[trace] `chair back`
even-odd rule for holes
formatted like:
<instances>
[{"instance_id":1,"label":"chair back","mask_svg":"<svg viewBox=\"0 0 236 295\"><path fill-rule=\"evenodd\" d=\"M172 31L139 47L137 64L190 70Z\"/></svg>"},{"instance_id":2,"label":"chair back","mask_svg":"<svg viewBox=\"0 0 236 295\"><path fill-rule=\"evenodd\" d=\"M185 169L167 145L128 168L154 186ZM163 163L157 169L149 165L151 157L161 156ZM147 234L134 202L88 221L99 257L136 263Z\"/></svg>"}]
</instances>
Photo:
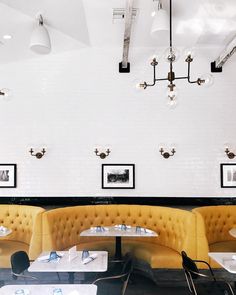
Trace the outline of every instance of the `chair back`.
<instances>
[{"instance_id":1,"label":"chair back","mask_svg":"<svg viewBox=\"0 0 236 295\"><path fill-rule=\"evenodd\" d=\"M182 265L185 271L186 272L187 272L191 275L192 279L197 279L199 276L196 274L199 273L199 270L195 262L189 257L187 255L185 251L183 251L181 252L182 258Z\"/></svg>"},{"instance_id":2,"label":"chair back","mask_svg":"<svg viewBox=\"0 0 236 295\"><path fill-rule=\"evenodd\" d=\"M13 279L17 280L17 276L13 274L21 275L30 265L30 263L28 255L25 251L18 251L11 255L11 263L12 273Z\"/></svg>"},{"instance_id":3,"label":"chair back","mask_svg":"<svg viewBox=\"0 0 236 295\"><path fill-rule=\"evenodd\" d=\"M133 268L133 258L132 254L128 252L128 253L125 254L124 259L124 264L122 269L121 274L125 274L129 275L132 272Z\"/></svg>"},{"instance_id":4,"label":"chair back","mask_svg":"<svg viewBox=\"0 0 236 295\"><path fill-rule=\"evenodd\" d=\"M93 283L97 285L98 289L97 291L97 295L124 295L127 287L130 275L133 269L133 259L132 254L128 253L124 256L123 260L123 264L121 268L116 271L116 267L113 274L110 272L108 276L99 278L93 282Z\"/></svg>"}]
</instances>

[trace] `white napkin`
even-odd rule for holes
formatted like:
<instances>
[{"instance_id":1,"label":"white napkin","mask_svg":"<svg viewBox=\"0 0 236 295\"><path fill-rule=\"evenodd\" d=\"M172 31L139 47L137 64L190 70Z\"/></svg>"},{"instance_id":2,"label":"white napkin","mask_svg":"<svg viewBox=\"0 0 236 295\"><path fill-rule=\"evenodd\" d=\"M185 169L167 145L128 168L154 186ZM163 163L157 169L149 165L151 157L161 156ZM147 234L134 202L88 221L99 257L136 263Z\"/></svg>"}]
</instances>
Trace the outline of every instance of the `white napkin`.
<instances>
[{"instance_id":1,"label":"white napkin","mask_svg":"<svg viewBox=\"0 0 236 295\"><path fill-rule=\"evenodd\" d=\"M42 256L41 256L37 258L37 261L44 262L49 262L49 260L50 254ZM61 252L57 252L57 255L62 256L65 254ZM60 259L60 257L59 257L56 259L51 261L59 261Z\"/></svg>"},{"instance_id":2,"label":"white napkin","mask_svg":"<svg viewBox=\"0 0 236 295\"><path fill-rule=\"evenodd\" d=\"M236 260L236 255L232 255L232 259L235 260Z\"/></svg>"},{"instance_id":3,"label":"white napkin","mask_svg":"<svg viewBox=\"0 0 236 295\"><path fill-rule=\"evenodd\" d=\"M115 228L123 229L123 227L124 225L120 224L119 225L115 225ZM125 229L131 229L131 226L129 225L125 225L124 230Z\"/></svg>"},{"instance_id":4,"label":"white napkin","mask_svg":"<svg viewBox=\"0 0 236 295\"><path fill-rule=\"evenodd\" d=\"M49 259L49 255L43 255L45 256L41 256L37 258L37 261L41 261L42 262L47 261L47 263Z\"/></svg>"},{"instance_id":5,"label":"white napkin","mask_svg":"<svg viewBox=\"0 0 236 295\"><path fill-rule=\"evenodd\" d=\"M100 232L107 231L110 230L106 227L102 227L101 231L96 228L98 227L90 227L90 230L94 232Z\"/></svg>"},{"instance_id":6,"label":"white napkin","mask_svg":"<svg viewBox=\"0 0 236 295\"><path fill-rule=\"evenodd\" d=\"M144 232L149 233L153 233L153 231L149 229L144 229L143 228Z\"/></svg>"},{"instance_id":7,"label":"white napkin","mask_svg":"<svg viewBox=\"0 0 236 295\"><path fill-rule=\"evenodd\" d=\"M2 226L0 226L0 231L3 232L7 232L8 230L6 227Z\"/></svg>"},{"instance_id":8,"label":"white napkin","mask_svg":"<svg viewBox=\"0 0 236 295\"><path fill-rule=\"evenodd\" d=\"M82 264L87 264L96 259L98 255L96 254L97 253L93 254L83 260L82 259Z\"/></svg>"}]
</instances>

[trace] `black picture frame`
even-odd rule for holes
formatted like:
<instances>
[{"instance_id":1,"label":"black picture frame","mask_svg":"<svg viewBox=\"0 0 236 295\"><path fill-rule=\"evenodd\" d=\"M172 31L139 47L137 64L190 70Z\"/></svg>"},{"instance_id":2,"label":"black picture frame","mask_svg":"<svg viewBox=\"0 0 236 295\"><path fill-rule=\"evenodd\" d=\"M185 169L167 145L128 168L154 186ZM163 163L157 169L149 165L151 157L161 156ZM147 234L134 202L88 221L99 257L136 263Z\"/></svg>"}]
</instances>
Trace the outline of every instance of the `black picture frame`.
<instances>
[{"instance_id":1,"label":"black picture frame","mask_svg":"<svg viewBox=\"0 0 236 295\"><path fill-rule=\"evenodd\" d=\"M221 188L236 188L236 163L222 163L221 165L220 163L221 177Z\"/></svg>"},{"instance_id":2,"label":"black picture frame","mask_svg":"<svg viewBox=\"0 0 236 295\"><path fill-rule=\"evenodd\" d=\"M135 189L135 164L102 164L102 189Z\"/></svg>"},{"instance_id":3,"label":"black picture frame","mask_svg":"<svg viewBox=\"0 0 236 295\"><path fill-rule=\"evenodd\" d=\"M0 164L0 188L16 188L17 182L17 165L15 164Z\"/></svg>"}]
</instances>

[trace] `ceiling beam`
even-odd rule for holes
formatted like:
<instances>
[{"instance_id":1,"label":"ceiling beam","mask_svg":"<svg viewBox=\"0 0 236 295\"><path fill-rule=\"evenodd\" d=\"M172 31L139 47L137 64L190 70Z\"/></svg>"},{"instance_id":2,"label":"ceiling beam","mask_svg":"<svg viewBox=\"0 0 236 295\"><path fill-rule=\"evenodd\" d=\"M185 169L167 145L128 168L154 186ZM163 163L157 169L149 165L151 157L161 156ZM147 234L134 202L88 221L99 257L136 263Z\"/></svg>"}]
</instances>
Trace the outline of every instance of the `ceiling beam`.
<instances>
[{"instance_id":1,"label":"ceiling beam","mask_svg":"<svg viewBox=\"0 0 236 295\"><path fill-rule=\"evenodd\" d=\"M228 44L215 61L211 63L211 72L222 72L222 68L223 66L228 60L236 51L236 36L235 36L232 41Z\"/></svg>"},{"instance_id":2,"label":"ceiling beam","mask_svg":"<svg viewBox=\"0 0 236 295\"><path fill-rule=\"evenodd\" d=\"M130 64L128 61L129 50L131 34L132 21L133 7L133 0L126 0L125 17L125 27L124 36L123 51L123 55L121 63L119 63L119 72L123 73L124 72L130 72Z\"/></svg>"}]
</instances>

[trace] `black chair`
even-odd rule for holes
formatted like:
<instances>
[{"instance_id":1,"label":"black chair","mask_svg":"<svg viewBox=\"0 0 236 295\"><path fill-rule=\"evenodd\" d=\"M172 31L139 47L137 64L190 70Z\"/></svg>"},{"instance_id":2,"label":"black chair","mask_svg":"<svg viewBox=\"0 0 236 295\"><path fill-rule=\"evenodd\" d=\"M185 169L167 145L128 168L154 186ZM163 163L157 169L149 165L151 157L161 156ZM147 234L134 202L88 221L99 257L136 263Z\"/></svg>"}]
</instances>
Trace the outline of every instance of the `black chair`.
<instances>
[{"instance_id":1,"label":"black chair","mask_svg":"<svg viewBox=\"0 0 236 295\"><path fill-rule=\"evenodd\" d=\"M128 284L130 275L133 269L133 258L131 254L127 253L124 257L122 264L117 264L119 263L115 262L115 267L110 269L106 272L107 276L96 279L96 280L92 283L97 285L98 289L97 291L97 295L124 295Z\"/></svg>"},{"instance_id":2,"label":"black chair","mask_svg":"<svg viewBox=\"0 0 236 295\"><path fill-rule=\"evenodd\" d=\"M25 251L17 251L11 255L11 261L12 277L15 281L16 280L20 277L24 278L26 284L26 279L28 278L36 280L38 279L34 276L26 275L24 273L28 268L30 265L30 261L28 255Z\"/></svg>"},{"instance_id":3,"label":"black chair","mask_svg":"<svg viewBox=\"0 0 236 295\"><path fill-rule=\"evenodd\" d=\"M192 294L197 295L201 294L202 295L206 294L223 295L230 295L230 294L234 295L233 289L229 283L223 280L216 279L214 275L213 271L209 264L205 261L199 260L193 260L189 257L187 256L186 252L182 251L181 253L182 257L182 264L185 274L185 275L189 290ZM209 275L207 274L200 273L200 272L196 264L197 263L202 263L208 266ZM204 278L200 281L199 278ZM198 280L198 282L195 281Z\"/></svg>"}]
</instances>

